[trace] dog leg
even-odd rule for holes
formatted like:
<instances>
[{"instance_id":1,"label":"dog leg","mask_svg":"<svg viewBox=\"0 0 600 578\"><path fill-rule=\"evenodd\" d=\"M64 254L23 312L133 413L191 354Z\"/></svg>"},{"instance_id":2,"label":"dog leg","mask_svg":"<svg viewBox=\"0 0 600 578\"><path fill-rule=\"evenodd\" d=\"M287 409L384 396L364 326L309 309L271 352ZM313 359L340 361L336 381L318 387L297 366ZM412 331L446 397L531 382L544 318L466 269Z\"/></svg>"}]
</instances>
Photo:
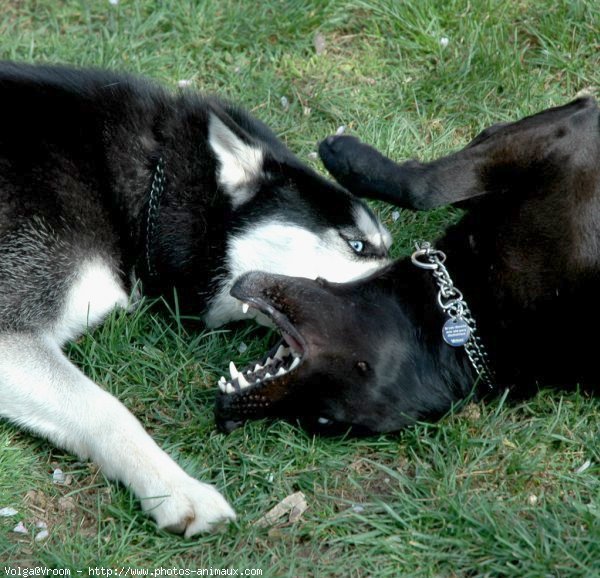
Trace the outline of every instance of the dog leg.
<instances>
[{"instance_id":1,"label":"dog leg","mask_svg":"<svg viewBox=\"0 0 600 578\"><path fill-rule=\"evenodd\" d=\"M466 147L458 152L428 163L409 161L398 164L352 136L330 136L320 144L319 153L324 165L340 184L357 195L386 201L405 208L424 210L443 205L456 203L491 193L527 189L527 179L533 180L533 185L539 185L539 178L554 179L557 173L564 174L568 162L579 168L591 160L595 163L595 157L585 154L600 142L598 128L599 108L593 98L582 98L564 106L550 109L514 123L494 125L481 133Z\"/></svg>"},{"instance_id":2,"label":"dog leg","mask_svg":"<svg viewBox=\"0 0 600 578\"><path fill-rule=\"evenodd\" d=\"M59 447L69 450L81 458L95 460L107 477L117 480L130 487L141 501L142 508L152 516L160 527L189 537L212 528L235 517L233 510L215 488L190 477L152 440L135 417L115 398L84 376L65 356L53 340L45 336L18 334L1 334L0 339L0 415L16 424L48 439Z\"/></svg>"}]
</instances>

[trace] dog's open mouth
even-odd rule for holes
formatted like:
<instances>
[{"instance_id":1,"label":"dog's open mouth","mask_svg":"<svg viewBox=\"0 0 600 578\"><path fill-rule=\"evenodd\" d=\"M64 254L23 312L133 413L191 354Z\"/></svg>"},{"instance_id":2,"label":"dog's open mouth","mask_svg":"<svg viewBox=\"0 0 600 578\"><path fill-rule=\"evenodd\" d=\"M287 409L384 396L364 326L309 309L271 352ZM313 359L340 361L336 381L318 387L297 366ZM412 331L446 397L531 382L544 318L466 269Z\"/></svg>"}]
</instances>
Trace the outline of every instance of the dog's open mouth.
<instances>
[{"instance_id":1,"label":"dog's open mouth","mask_svg":"<svg viewBox=\"0 0 600 578\"><path fill-rule=\"evenodd\" d=\"M246 295L235 295L239 298L243 297L244 307L252 307L269 318L281 334L282 338L265 356L241 369L237 368L234 360L229 363L229 377L222 376L217 383L221 392L217 400L217 421L220 429L230 432L247 420L268 416L270 407L289 396L290 387L305 359L307 347L305 340L287 316L273 305L262 298Z\"/></svg>"},{"instance_id":2,"label":"dog's open mouth","mask_svg":"<svg viewBox=\"0 0 600 578\"><path fill-rule=\"evenodd\" d=\"M295 370L300 365L302 358L302 353L290 345L283 339L261 360L253 363L241 370L237 369L234 361L230 361L229 367L230 377L226 379L223 375L217 382L222 393L231 394L241 393L249 388L254 390L259 389L266 382L270 380L276 380Z\"/></svg>"}]
</instances>

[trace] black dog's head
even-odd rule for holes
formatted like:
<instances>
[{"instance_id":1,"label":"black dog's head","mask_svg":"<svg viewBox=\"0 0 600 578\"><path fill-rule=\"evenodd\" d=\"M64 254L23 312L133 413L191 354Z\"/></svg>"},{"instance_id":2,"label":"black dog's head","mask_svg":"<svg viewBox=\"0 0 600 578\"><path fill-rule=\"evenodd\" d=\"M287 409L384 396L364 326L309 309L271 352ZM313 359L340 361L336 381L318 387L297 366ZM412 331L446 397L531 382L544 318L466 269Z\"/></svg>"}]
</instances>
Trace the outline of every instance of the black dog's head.
<instances>
[{"instance_id":1,"label":"black dog's head","mask_svg":"<svg viewBox=\"0 0 600 578\"><path fill-rule=\"evenodd\" d=\"M352 429L357 434L397 430L418 419L438 416L446 412L454 401L464 396L465 391L455 392L461 381L451 370L439 371L440 354L449 357L442 362L460 374L454 351L440 344L439 330L433 340L423 333L423 319L414 319L414 311L402 307L394 280L397 276L393 266L364 280L341 284L253 272L242 277L231 290L234 296L269 317L282 333L282 339L265 358L239 371L233 364L230 379L221 378L216 412L219 428L229 431L249 419L272 416L296 419L313 432L336 434ZM436 317L432 322L437 325L439 315L433 306L424 315Z\"/></svg>"}]
</instances>

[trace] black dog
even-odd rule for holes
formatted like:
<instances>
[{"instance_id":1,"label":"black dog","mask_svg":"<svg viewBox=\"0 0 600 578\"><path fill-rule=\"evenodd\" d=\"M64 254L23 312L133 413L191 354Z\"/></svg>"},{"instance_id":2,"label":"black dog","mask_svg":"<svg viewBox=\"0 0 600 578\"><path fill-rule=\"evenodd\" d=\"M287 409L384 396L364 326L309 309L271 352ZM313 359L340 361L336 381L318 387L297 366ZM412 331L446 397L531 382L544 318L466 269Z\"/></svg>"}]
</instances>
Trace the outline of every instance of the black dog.
<instances>
[{"instance_id":1,"label":"black dog","mask_svg":"<svg viewBox=\"0 0 600 578\"><path fill-rule=\"evenodd\" d=\"M228 430L247 418L271 415L303 418L314 430L333 431L350 426L369 432L396 430L416 420L438 418L471 392L475 381L480 395L507 386L520 395L530 395L538 385L567 388L579 385L598 393L597 344L593 334L600 325L600 309L596 304L600 289L600 117L596 101L584 98L510 124L491 126L461 151L430 163L408 162L398 165L352 137L331 137L322 143L319 151L326 166L339 182L360 195L387 200L401 207L421 209L461 202L467 213L437 243L454 288L449 290L438 252L425 249L364 280L343 284L304 280L255 272L242 277L231 294L270 316L300 359L293 371L260 382L242 392L218 397L217 415L220 426ZM458 348L448 345L441 335L451 316L457 317ZM467 343L473 361L461 345L477 322L477 341L472 334ZM448 306L448 314L441 310L440 303ZM440 296L440 280L446 293Z\"/></svg>"}]
</instances>

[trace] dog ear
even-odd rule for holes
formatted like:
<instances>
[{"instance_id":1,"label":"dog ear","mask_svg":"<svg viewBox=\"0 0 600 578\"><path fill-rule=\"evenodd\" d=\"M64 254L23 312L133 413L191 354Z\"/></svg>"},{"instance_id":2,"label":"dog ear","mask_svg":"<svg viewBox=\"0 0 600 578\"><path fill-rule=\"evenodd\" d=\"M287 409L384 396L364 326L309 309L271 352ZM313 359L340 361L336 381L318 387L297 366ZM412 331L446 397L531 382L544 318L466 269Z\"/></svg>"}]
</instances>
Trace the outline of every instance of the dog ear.
<instances>
[{"instance_id":1,"label":"dog ear","mask_svg":"<svg viewBox=\"0 0 600 578\"><path fill-rule=\"evenodd\" d=\"M209 114L208 129L208 142L218 162L217 175L217 181L229 198L234 209L240 206L251 199L255 192L257 184L263 173L264 159L264 151L256 144L230 119L223 118L212 110Z\"/></svg>"},{"instance_id":2,"label":"dog ear","mask_svg":"<svg viewBox=\"0 0 600 578\"><path fill-rule=\"evenodd\" d=\"M324 165L339 183L357 195L386 201L404 208L426 210L439 206L457 203L508 190L527 190L535 185L539 190L542 179L555 179L557 175L571 175L583 172L583 168L598 162L592 151L597 150L600 140L597 128L599 123L600 111L594 99L587 96L563 106L552 108L513 123L495 125L485 130L462 150L427 163L412 161L397 163L352 136L331 136L320 144L319 153ZM555 191L556 187L548 186L540 190Z\"/></svg>"}]
</instances>

